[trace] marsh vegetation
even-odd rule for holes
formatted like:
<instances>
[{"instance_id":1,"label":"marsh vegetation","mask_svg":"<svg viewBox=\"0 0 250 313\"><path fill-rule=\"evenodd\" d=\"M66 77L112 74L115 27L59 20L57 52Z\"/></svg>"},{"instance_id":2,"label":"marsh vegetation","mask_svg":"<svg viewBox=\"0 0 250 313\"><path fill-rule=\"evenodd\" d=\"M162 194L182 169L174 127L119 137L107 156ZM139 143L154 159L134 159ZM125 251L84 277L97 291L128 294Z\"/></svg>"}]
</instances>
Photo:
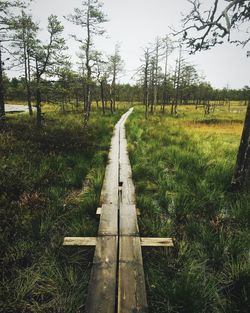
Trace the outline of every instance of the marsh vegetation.
<instances>
[{"instance_id":1,"label":"marsh vegetation","mask_svg":"<svg viewBox=\"0 0 250 313\"><path fill-rule=\"evenodd\" d=\"M242 126L245 108L236 105L231 113L220 107L208 118L204 117L203 112L192 106L181 107L178 117L155 115L145 121L141 107L136 108L136 112L128 122L127 128L130 157L132 164L133 178L136 185L137 205L140 209L139 225L142 236L163 237L175 237L175 247L166 251L159 249L144 249L144 261L150 312L247 312L249 307L249 285L250 273L248 244L249 240L249 210L250 196L248 190L244 193L231 193L230 187Z\"/></svg>"},{"instance_id":2,"label":"marsh vegetation","mask_svg":"<svg viewBox=\"0 0 250 313\"><path fill-rule=\"evenodd\" d=\"M121 44L115 43L109 52L97 49L96 38L105 37L103 26L108 19L99 0L82 0L64 16L49 15L44 30L34 18L32 10L35 1L22 0L0 1L0 208L1 290L0 313L84 313L94 248L62 246L64 236L96 236L99 223L96 214L114 125L128 108L135 107L126 125L129 152L136 192L137 206L140 210L139 223L140 235L144 237L173 237L174 248L142 248L149 309L150 313L244 313L250 310L250 298L249 226L250 220L250 89L242 77L230 72L237 80L237 89L228 85L223 88L213 87L189 57L189 53L206 50L227 40L245 47L250 40L248 31L237 33L239 27L246 26L250 18L249 0L227 0L223 10L218 0L210 1L190 0L191 10L182 21L184 25L173 37L172 31L161 37L156 35L150 43L145 44L135 68L125 75ZM7 112L5 104L26 105L28 113L20 114ZM123 82L122 77L133 74L133 81ZM152 12L148 12L147 23L153 29L154 21L148 22ZM126 15L126 26L117 18L124 29L131 23ZM75 57L66 49L76 47ZM134 45L129 52L134 57ZM66 35L64 26L70 31ZM69 1L60 1L65 5Z\"/></svg>"}]
</instances>

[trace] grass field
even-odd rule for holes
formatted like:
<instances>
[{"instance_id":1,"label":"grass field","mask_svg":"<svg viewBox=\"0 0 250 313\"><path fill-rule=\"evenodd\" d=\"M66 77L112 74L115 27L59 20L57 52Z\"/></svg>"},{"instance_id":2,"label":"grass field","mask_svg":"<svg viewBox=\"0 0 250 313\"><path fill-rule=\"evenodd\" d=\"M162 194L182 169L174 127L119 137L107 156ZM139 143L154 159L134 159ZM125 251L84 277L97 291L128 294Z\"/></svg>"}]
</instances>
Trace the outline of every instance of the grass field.
<instances>
[{"instance_id":1,"label":"grass field","mask_svg":"<svg viewBox=\"0 0 250 313\"><path fill-rule=\"evenodd\" d=\"M245 107L233 102L229 113L226 107L218 107L210 116L204 116L203 108L180 107L177 117L156 113L145 120L142 106L137 106L127 122L127 134L134 181L136 185L137 205L140 210L139 225L141 236L164 237L174 237L176 247L166 250L159 248L143 248L145 275L150 313L198 313L202 312L241 313L248 312L250 305L249 294L250 268L249 255L250 193L231 193L229 189L241 133ZM68 313L83 312L94 249L62 247L63 236L95 236L98 226L96 214L113 126L126 106L120 103L121 111L112 116L108 114L104 117L94 109L88 131L83 131L80 113L60 113L56 106L45 105L45 126L41 132L36 132L34 116L31 120L27 114L9 115L7 123L0 133L0 191L1 246L2 258L0 312L7 313L53 312Z\"/></svg>"},{"instance_id":2,"label":"grass field","mask_svg":"<svg viewBox=\"0 0 250 313\"><path fill-rule=\"evenodd\" d=\"M62 247L63 236L95 236L98 225L95 212L99 202L99 197L112 133L115 122L119 119L121 112L103 117L101 113L93 112L88 131L83 130L81 115L77 113L66 114L50 113L51 108L45 109L46 113L45 127L40 133L35 130L35 118L30 119L27 114L9 115L6 125L0 133L0 202L2 270L1 271L1 295L0 312L68 312L82 312L86 296L89 275L93 258L93 249Z\"/></svg>"},{"instance_id":3,"label":"grass field","mask_svg":"<svg viewBox=\"0 0 250 313\"><path fill-rule=\"evenodd\" d=\"M221 108L209 116L204 117L203 110L192 107L180 107L178 117L154 115L145 120L143 113L143 108L137 107L127 124L129 150L137 196L137 205L141 211L139 222L141 235L156 237L174 237L175 247L166 251L161 248L155 249L144 249L144 263L150 312L185 312L190 313L211 312L248 312L250 305L250 268L249 255L250 193L239 194L230 192L230 184L241 134L245 107L240 106L227 113L227 108Z\"/></svg>"}]
</instances>

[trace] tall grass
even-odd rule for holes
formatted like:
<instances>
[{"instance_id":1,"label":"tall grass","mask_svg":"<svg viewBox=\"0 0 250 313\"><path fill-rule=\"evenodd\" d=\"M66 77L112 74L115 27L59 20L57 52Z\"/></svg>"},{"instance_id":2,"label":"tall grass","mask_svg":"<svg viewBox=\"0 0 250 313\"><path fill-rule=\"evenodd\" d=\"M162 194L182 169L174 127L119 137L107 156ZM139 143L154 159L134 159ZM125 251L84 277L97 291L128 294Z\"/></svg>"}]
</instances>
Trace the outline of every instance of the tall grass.
<instances>
[{"instance_id":1,"label":"tall grass","mask_svg":"<svg viewBox=\"0 0 250 313\"><path fill-rule=\"evenodd\" d=\"M34 126L36 121L31 119L25 114L9 117L5 126L0 133L0 206L2 267L1 274L1 295L0 312L68 312L83 312L93 253L93 249L62 246L63 236L95 236L98 224L95 214L98 203L113 127L120 114L103 116L95 110L91 117L89 129L83 131L80 114L64 114L47 112L45 126L42 132L37 132Z\"/></svg>"},{"instance_id":2,"label":"tall grass","mask_svg":"<svg viewBox=\"0 0 250 313\"><path fill-rule=\"evenodd\" d=\"M128 121L127 130L133 175L136 186L137 205L140 209L139 225L142 236L171 237L175 238L175 247L166 252L162 249L144 249L144 263L150 312L186 312L190 313L211 312L249 312L250 296L249 228L250 216L249 212L250 193L231 193L229 189L241 133L244 112L229 112L217 111L210 118L205 120L203 113L189 108L181 109L178 117L154 115L145 120L139 107Z\"/></svg>"}]
</instances>

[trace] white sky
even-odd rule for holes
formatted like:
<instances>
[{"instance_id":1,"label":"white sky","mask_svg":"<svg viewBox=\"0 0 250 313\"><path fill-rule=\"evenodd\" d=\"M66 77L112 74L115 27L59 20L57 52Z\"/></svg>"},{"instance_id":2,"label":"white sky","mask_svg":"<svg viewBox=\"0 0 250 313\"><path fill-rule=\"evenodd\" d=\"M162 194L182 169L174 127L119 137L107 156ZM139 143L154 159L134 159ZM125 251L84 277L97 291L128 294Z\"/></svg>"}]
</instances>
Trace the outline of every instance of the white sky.
<instances>
[{"instance_id":1,"label":"white sky","mask_svg":"<svg viewBox=\"0 0 250 313\"><path fill-rule=\"evenodd\" d=\"M125 62L126 73L120 78L121 82L131 82L131 77L140 64L140 58L143 53L143 49L148 43L153 42L157 36L164 36L170 32L169 27L173 25L176 29L180 24L181 16L181 12L185 13L189 12L190 5L187 0L103 0L103 10L107 15L109 21L103 25L107 31L107 35L100 38L95 38L95 43L97 48L109 54L113 53L115 45L118 41L121 45L120 52L122 57ZM198 69L214 87L221 88L228 86L231 88L241 88L245 85L250 85L250 57L246 58L246 51L250 50L249 46L244 49L227 44L216 47L209 51L199 52L193 56L187 55L188 62L196 64ZM73 8L81 5L82 0L36 0L32 6L32 13L35 19L39 21L41 26L45 31L47 18L51 14L56 14L65 26L65 37L70 48L69 51L73 64L77 61L76 54L78 50L78 46L73 39L69 39L69 34L76 34L84 38L83 30L74 26L62 17L73 12ZM173 65L175 56L173 54L171 62ZM206 2L214 2L211 0L207 0Z\"/></svg>"}]
</instances>

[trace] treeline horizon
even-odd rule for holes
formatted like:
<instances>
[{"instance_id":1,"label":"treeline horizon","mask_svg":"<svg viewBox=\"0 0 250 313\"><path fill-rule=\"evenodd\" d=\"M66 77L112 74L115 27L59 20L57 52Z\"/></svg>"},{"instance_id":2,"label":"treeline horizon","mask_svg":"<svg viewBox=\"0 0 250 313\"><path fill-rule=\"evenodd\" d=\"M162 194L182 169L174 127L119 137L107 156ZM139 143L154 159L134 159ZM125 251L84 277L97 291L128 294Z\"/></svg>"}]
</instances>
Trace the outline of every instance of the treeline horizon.
<instances>
[{"instance_id":1,"label":"treeline horizon","mask_svg":"<svg viewBox=\"0 0 250 313\"><path fill-rule=\"evenodd\" d=\"M184 104L205 105L209 101L219 105L226 104L230 101L241 101L243 105L247 105L250 89L247 85L240 89L222 88L213 88L209 82L205 81L188 85L185 81L180 87L180 91L179 104ZM71 72L64 75L61 80L42 80L42 102L57 104L61 105L68 104L72 104L78 109L84 98L84 89L83 87L84 81L81 76L76 73ZM121 102L140 103L145 104L143 85L140 83L133 84L125 83L116 83L116 100ZM27 98L26 83L24 78L20 78L14 77L10 78L5 74L4 81L5 101L27 102ZM174 75L167 80L168 93L166 105L171 104L175 100ZM93 81L92 88L93 91L91 100L98 104L102 102L102 91L98 84ZM164 105L164 98L165 86L163 81L159 83L156 105ZM103 87L103 99L107 108L110 102L110 85L107 81ZM148 102L154 105L152 85L151 88L151 101ZM31 99L35 104L35 93L31 92ZM35 80L31 86L31 91Z\"/></svg>"}]
</instances>

